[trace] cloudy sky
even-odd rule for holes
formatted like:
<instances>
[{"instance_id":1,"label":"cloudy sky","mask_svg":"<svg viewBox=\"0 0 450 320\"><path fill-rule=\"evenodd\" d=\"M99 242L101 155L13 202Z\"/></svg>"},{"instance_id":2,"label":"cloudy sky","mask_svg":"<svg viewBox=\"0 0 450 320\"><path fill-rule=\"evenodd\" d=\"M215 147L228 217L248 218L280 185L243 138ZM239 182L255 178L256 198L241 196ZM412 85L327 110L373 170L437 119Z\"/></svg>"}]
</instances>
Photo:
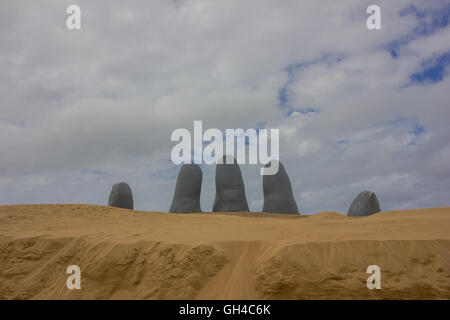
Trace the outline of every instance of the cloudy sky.
<instances>
[{"instance_id":1,"label":"cloudy sky","mask_svg":"<svg viewBox=\"0 0 450 320\"><path fill-rule=\"evenodd\" d=\"M295 198L302 213L332 210L344 213L357 193L367 189L376 193L384 210L450 205L450 25L450 2L443 1L288 0L284 1L138 0L129 1L49 0L3 0L0 6L0 204L33 203L79 203L106 204L112 183L127 181L133 190L136 209L168 211L179 169L170 159L172 131L177 128L193 129L193 120L202 120L204 128L278 128L280 132L280 155L292 182ZM263 202L260 165L242 165L242 169L250 210L261 211ZM214 166L203 165L202 210L211 211L214 196ZM81 6L82 30L67 30L66 9L71 3ZM369 31L366 26L367 7L375 3L380 6L382 29Z\"/></svg>"}]
</instances>

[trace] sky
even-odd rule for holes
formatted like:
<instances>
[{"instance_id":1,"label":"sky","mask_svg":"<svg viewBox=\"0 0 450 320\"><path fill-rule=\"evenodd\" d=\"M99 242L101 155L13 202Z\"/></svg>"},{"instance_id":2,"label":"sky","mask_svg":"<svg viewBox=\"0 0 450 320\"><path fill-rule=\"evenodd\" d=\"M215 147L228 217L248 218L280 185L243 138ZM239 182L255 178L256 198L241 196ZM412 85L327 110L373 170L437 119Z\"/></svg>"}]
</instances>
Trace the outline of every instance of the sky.
<instances>
[{"instance_id":1,"label":"sky","mask_svg":"<svg viewBox=\"0 0 450 320\"><path fill-rule=\"evenodd\" d=\"M132 187L136 210L168 211L180 166L170 161L172 131L178 128L193 130L193 120L202 120L204 129L275 128L280 129L280 157L290 177L295 198L301 213L309 214L330 210L345 213L354 197L363 190L375 191L383 210L449 206L450 174L450 2L441 0L426 1L298 0L275 1L145 0L118 1L58 0L3 0L0 10L0 204L53 203L85 203L106 205L112 184L123 181ZM241 165L250 211L261 211L263 203L262 180L259 165ZM211 211L215 193L214 166L202 164L203 180L201 203L203 211ZM381 7L381 30L368 30L366 8L373 3ZM68 30L66 9L71 3L81 7L81 30Z\"/></svg>"}]
</instances>

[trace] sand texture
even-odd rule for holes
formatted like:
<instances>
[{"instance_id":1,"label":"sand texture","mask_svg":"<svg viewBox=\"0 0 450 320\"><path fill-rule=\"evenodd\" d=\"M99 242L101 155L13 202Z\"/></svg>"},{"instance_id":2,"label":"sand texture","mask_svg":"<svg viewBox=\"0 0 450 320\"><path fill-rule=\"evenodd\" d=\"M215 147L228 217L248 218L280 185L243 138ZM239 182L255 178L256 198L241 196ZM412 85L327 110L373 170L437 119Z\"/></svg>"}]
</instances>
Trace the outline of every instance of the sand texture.
<instances>
[{"instance_id":1,"label":"sand texture","mask_svg":"<svg viewBox=\"0 0 450 320\"><path fill-rule=\"evenodd\" d=\"M209 213L197 214L175 214L139 211L92 205L69 204L65 205L26 205L0 206L0 299L450 299L450 207L440 208L382 212L368 217L350 217L334 212L324 212L309 216L248 213L236 214ZM81 290L68 290L66 286L66 267L76 264L81 267ZM373 263L381 267L381 290L368 290L366 268Z\"/></svg>"}]
</instances>

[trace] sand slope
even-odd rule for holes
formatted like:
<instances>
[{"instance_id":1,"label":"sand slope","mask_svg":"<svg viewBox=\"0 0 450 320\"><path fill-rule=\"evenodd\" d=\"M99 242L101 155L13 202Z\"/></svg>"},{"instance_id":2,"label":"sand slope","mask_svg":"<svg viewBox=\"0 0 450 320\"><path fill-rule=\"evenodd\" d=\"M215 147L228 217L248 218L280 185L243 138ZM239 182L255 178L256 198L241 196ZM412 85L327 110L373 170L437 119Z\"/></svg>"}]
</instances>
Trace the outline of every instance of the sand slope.
<instances>
[{"instance_id":1,"label":"sand slope","mask_svg":"<svg viewBox=\"0 0 450 320\"><path fill-rule=\"evenodd\" d=\"M90 205L19 205L15 206L0 206L0 299L7 299L221 299L273 299L380 299L450 299L450 208L441 208L384 212L365 218L352 218L333 212L320 213L309 217L266 214L177 214L136 211ZM380 265L382 273L382 290L367 290L365 269L372 264ZM66 285L66 267L73 264L79 265L82 273L81 290L67 290Z\"/></svg>"}]
</instances>

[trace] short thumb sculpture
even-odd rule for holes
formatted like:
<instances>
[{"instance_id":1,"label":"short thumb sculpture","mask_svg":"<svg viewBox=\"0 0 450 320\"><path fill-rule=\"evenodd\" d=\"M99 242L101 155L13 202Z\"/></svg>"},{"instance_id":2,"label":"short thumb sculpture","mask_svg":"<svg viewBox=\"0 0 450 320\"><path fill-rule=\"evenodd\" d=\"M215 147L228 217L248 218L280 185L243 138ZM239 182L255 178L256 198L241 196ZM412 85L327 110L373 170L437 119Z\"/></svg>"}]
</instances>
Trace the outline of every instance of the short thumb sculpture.
<instances>
[{"instance_id":1,"label":"short thumb sculpture","mask_svg":"<svg viewBox=\"0 0 450 320\"><path fill-rule=\"evenodd\" d=\"M108 206L110 206L127 209L133 209L134 205L132 193L131 189L127 183L122 182L120 183L114 184L110 193L109 198Z\"/></svg>"},{"instance_id":2,"label":"short thumb sculpture","mask_svg":"<svg viewBox=\"0 0 450 320\"><path fill-rule=\"evenodd\" d=\"M381 211L379 203L375 193L368 191L363 191L353 200L348 210L348 216L368 216Z\"/></svg>"},{"instance_id":3,"label":"short thumb sculpture","mask_svg":"<svg viewBox=\"0 0 450 320\"><path fill-rule=\"evenodd\" d=\"M216 166L215 182L216 186L216 193L212 212L232 212L249 211L249 209L246 197L244 184L239 166L236 161L232 156L224 156L222 160Z\"/></svg>"},{"instance_id":4,"label":"short thumb sculpture","mask_svg":"<svg viewBox=\"0 0 450 320\"><path fill-rule=\"evenodd\" d=\"M277 173L273 175L263 175L263 189L264 197L263 212L289 214L297 214L299 213L297 205L293 195L291 184L287 173L283 164L279 161L279 169ZM271 162L265 165L265 167L271 167ZM276 159L271 161L277 161Z\"/></svg>"},{"instance_id":5,"label":"short thumb sculpture","mask_svg":"<svg viewBox=\"0 0 450 320\"><path fill-rule=\"evenodd\" d=\"M196 164L184 164L181 168L179 172L174 194L172 203L168 212L175 213L186 213L201 212L200 203L200 198L202 182L202 172L200 167Z\"/></svg>"}]
</instances>

